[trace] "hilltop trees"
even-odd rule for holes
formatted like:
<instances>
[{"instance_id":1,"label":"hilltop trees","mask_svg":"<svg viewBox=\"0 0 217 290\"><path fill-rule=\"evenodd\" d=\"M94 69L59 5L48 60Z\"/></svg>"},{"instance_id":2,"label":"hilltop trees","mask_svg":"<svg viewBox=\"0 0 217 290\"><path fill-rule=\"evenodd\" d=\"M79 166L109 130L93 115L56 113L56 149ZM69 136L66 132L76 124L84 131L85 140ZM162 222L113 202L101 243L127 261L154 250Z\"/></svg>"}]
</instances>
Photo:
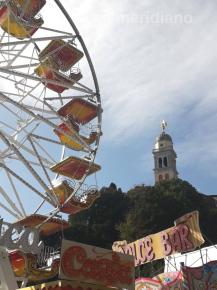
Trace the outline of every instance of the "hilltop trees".
<instances>
[{"instance_id":1,"label":"hilltop trees","mask_svg":"<svg viewBox=\"0 0 217 290\"><path fill-rule=\"evenodd\" d=\"M144 186L146 185L137 186L126 193L124 193L112 183L108 188L104 187L101 190L101 197L95 202L91 208L76 215L70 217L71 228L65 234L66 237L73 240L108 248L111 248L113 241L125 239L130 242L150 234L156 233L162 230L172 226L175 219L190 211L197 210L200 212L200 223L203 234L210 240L215 243L217 242L217 233L213 230L213 226L217 221L217 209L213 199L197 192L195 188L187 182L180 179L173 179L175 180L160 183L153 186Z\"/></svg>"},{"instance_id":2,"label":"hilltop trees","mask_svg":"<svg viewBox=\"0 0 217 290\"><path fill-rule=\"evenodd\" d=\"M175 180L160 183L155 185L156 186L137 187L129 191L127 195L129 200L130 208L126 216L125 221L118 226L121 238L130 241L143 237L152 233L156 233L173 225L175 219L191 211L198 210L200 214L200 224L203 234L216 244L217 240L217 234L213 229L212 223L217 222L217 209L213 199L197 192L195 188L187 182L179 179L173 179Z\"/></svg>"}]
</instances>

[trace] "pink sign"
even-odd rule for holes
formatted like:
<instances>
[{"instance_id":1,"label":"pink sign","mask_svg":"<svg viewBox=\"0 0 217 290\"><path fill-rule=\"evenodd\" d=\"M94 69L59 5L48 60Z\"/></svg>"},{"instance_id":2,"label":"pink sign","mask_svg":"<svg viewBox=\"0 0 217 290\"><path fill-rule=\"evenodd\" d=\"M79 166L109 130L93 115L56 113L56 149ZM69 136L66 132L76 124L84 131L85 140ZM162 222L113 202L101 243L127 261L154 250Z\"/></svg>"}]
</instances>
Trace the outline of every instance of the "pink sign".
<instances>
[{"instance_id":1,"label":"pink sign","mask_svg":"<svg viewBox=\"0 0 217 290\"><path fill-rule=\"evenodd\" d=\"M182 273L180 272L171 272L169 273L163 273L159 275L152 278L138 278L135 283L135 290L181 290L182 288Z\"/></svg>"}]
</instances>

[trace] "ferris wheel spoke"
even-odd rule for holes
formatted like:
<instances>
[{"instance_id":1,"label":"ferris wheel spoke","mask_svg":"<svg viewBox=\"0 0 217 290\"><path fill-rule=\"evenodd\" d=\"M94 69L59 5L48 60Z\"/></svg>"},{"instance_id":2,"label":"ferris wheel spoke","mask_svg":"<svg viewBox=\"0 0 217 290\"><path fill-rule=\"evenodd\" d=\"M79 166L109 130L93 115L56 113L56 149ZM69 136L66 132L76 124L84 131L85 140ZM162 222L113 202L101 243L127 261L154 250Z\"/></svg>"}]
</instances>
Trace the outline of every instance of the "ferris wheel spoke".
<instances>
[{"instance_id":1,"label":"ferris wheel spoke","mask_svg":"<svg viewBox=\"0 0 217 290\"><path fill-rule=\"evenodd\" d=\"M42 200L38 207L33 211L33 214L37 214L38 212L42 207L45 203L45 200Z\"/></svg>"},{"instance_id":2,"label":"ferris wheel spoke","mask_svg":"<svg viewBox=\"0 0 217 290\"><path fill-rule=\"evenodd\" d=\"M49 175L47 172L46 168L44 166L37 150L32 139L31 134L30 136L29 134L28 139L32 147L39 162L47 179L49 183L51 190L53 190L53 186ZM59 202L56 196L57 195L51 195L53 200L54 200L57 205L59 205Z\"/></svg>"},{"instance_id":3,"label":"ferris wheel spoke","mask_svg":"<svg viewBox=\"0 0 217 290\"><path fill-rule=\"evenodd\" d=\"M35 118L31 117L33 118L28 118L25 120L21 119L19 115L15 112L9 108L4 104L1 104L2 106L3 107L13 115L17 117L17 122L18 128L14 129L14 133L11 135L9 135L9 134L5 132L5 135L10 139L12 137L16 137L18 133L22 132L24 130L26 132L25 130L27 126L31 125L35 119ZM11 139L12 141L15 139ZM13 128L12 126L11 128Z\"/></svg>"},{"instance_id":4,"label":"ferris wheel spoke","mask_svg":"<svg viewBox=\"0 0 217 290\"><path fill-rule=\"evenodd\" d=\"M16 138L17 134L21 132L23 130L34 121L34 118L28 119L26 121L22 120L20 120L20 117L17 121L17 124L19 124L19 127L15 129L15 128L6 123L2 121L0 122L3 124L7 127L11 129L14 129L14 133L11 135L7 134L9 133L4 132L5 136L7 136L11 141L15 140L15 143L18 142L15 138ZM4 104L0 104L10 112L12 112L12 114L19 116L16 113L8 108ZM22 145L20 142L19 145Z\"/></svg>"},{"instance_id":5,"label":"ferris wheel spoke","mask_svg":"<svg viewBox=\"0 0 217 290\"><path fill-rule=\"evenodd\" d=\"M4 168L6 170L13 176L27 187L32 191L45 200L51 205L54 206L56 206L48 197L47 195L43 194L34 187L20 176L17 174L12 170L4 164L2 163L0 163L0 167Z\"/></svg>"},{"instance_id":6,"label":"ferris wheel spoke","mask_svg":"<svg viewBox=\"0 0 217 290\"><path fill-rule=\"evenodd\" d=\"M86 95L72 96L61 96L61 100L70 100L80 98L80 99L85 98L83 99L94 98L92 97L96 95L84 94ZM55 97L46 97L45 100L48 101L52 101L58 99Z\"/></svg>"},{"instance_id":7,"label":"ferris wheel spoke","mask_svg":"<svg viewBox=\"0 0 217 290\"><path fill-rule=\"evenodd\" d=\"M4 135L11 143L15 144L18 148L22 149L29 154L32 154L30 155L34 156L34 151L32 150L27 146L23 143L19 141L14 138L17 134L21 132L21 128L18 132L14 132L14 136L9 135L9 134L2 130L1 130ZM52 165L53 165L53 159L51 159L52 161L50 161L46 158L42 156L41 158L45 164L46 164L50 167ZM8 151L8 149L5 149L7 150L1 152L0 155L1 158L3 158ZM23 127L22 129L24 129ZM49 156L48 154L47 156Z\"/></svg>"},{"instance_id":8,"label":"ferris wheel spoke","mask_svg":"<svg viewBox=\"0 0 217 290\"><path fill-rule=\"evenodd\" d=\"M40 112L44 114L46 114L54 117L50 117L50 119L56 119L58 118L54 112L52 111L47 110L43 108L43 109L39 107L34 107L29 105L25 105L28 109L36 112ZM39 99L38 101L40 101ZM49 117L48 118L49 120Z\"/></svg>"},{"instance_id":9,"label":"ferris wheel spoke","mask_svg":"<svg viewBox=\"0 0 217 290\"><path fill-rule=\"evenodd\" d=\"M56 208L45 215L48 217L41 223L37 226L35 227L39 229L51 219L58 215L58 214L60 210L60 208L56 207L58 208Z\"/></svg>"},{"instance_id":10,"label":"ferris wheel spoke","mask_svg":"<svg viewBox=\"0 0 217 290\"><path fill-rule=\"evenodd\" d=\"M18 215L16 215L18 214L14 212L5 205L4 204L0 202L0 207L1 207L7 212L17 219L19 220L19 219L23 217Z\"/></svg>"},{"instance_id":11,"label":"ferris wheel spoke","mask_svg":"<svg viewBox=\"0 0 217 290\"><path fill-rule=\"evenodd\" d=\"M0 137L3 141L17 156L21 162L22 162L35 178L45 191L47 195L52 201L55 206L55 200L53 196L50 192L50 190L49 188L42 179L39 175L21 153L15 146L15 145L9 142L8 140L0 130Z\"/></svg>"},{"instance_id":12,"label":"ferris wheel spoke","mask_svg":"<svg viewBox=\"0 0 217 290\"><path fill-rule=\"evenodd\" d=\"M59 30L48 27L42 26L38 29L43 30L56 33L61 33L61 34L66 36L70 36L72 39L73 41L76 37L76 35L72 35L72 33ZM62 37L60 36L59 36L60 38Z\"/></svg>"},{"instance_id":13,"label":"ferris wheel spoke","mask_svg":"<svg viewBox=\"0 0 217 290\"><path fill-rule=\"evenodd\" d=\"M75 39L75 36L71 35L67 35L63 34L65 35L55 36L42 37L36 38L31 38L27 40L12 41L0 43L0 47L4 47L15 46L32 43L34 44L34 43L46 41L52 40L65 39Z\"/></svg>"},{"instance_id":14,"label":"ferris wheel spoke","mask_svg":"<svg viewBox=\"0 0 217 290\"><path fill-rule=\"evenodd\" d=\"M54 163L56 163L56 160L50 155L52 154L49 154L47 150L42 147L37 140L34 140L34 141L39 148L40 148L42 152L44 152L47 157L51 159L50 160ZM59 145L58 141L57 144L54 140L54 142L51 142ZM38 136L36 135L30 134L30 136ZM43 140L42 137L41 140ZM44 140L46 139L45 137Z\"/></svg>"},{"instance_id":15,"label":"ferris wheel spoke","mask_svg":"<svg viewBox=\"0 0 217 290\"><path fill-rule=\"evenodd\" d=\"M33 67L35 67L39 65L39 61L38 63L28 64L20 65L12 66L9 64L6 66L1 67L4 69L11 69L9 70L19 69Z\"/></svg>"},{"instance_id":16,"label":"ferris wheel spoke","mask_svg":"<svg viewBox=\"0 0 217 290\"><path fill-rule=\"evenodd\" d=\"M1 53L4 59L3 63L4 62L5 62L9 65L7 66L11 66L13 62L14 62L17 60L29 60L31 63L33 60L38 62L38 58L34 57L36 50L34 47L32 50L32 54L31 56L27 56L25 52L29 46L29 44L28 43L20 47L15 46L7 50L1 50ZM3 56L5 55L9 57L7 58L12 57L11 59L7 59Z\"/></svg>"},{"instance_id":17,"label":"ferris wheel spoke","mask_svg":"<svg viewBox=\"0 0 217 290\"><path fill-rule=\"evenodd\" d=\"M92 92L94 91L80 82L76 82L77 85L86 90L87 90L88 93L93 96L94 94L95 96L95 92Z\"/></svg>"},{"instance_id":18,"label":"ferris wheel spoke","mask_svg":"<svg viewBox=\"0 0 217 290\"><path fill-rule=\"evenodd\" d=\"M19 158L15 155L12 153L8 153L10 154L5 155L5 159L15 160L19 161ZM32 166L41 167L40 163L39 162L35 162L31 160L28 160L28 161ZM51 168L45 165L43 166L47 169L49 169Z\"/></svg>"},{"instance_id":19,"label":"ferris wheel spoke","mask_svg":"<svg viewBox=\"0 0 217 290\"><path fill-rule=\"evenodd\" d=\"M56 161L47 151L47 150L42 147L37 140L34 139L33 141L34 136L33 138L34 135L33 134L29 134L27 138L29 140L34 151L37 155L37 158L41 160L39 160L41 164L42 160L42 156L41 158L40 156L37 149L36 149L35 145L37 145L46 156L50 158L50 160L54 163L56 163ZM46 166L47 167L45 167L43 163L43 165L45 168L51 168Z\"/></svg>"},{"instance_id":20,"label":"ferris wheel spoke","mask_svg":"<svg viewBox=\"0 0 217 290\"><path fill-rule=\"evenodd\" d=\"M52 139L42 136L40 136L35 134L31 134L34 138L49 142L50 143L51 143L62 146L64 145L62 143ZM72 149L70 147L67 148ZM67 147L66 144L65 146Z\"/></svg>"},{"instance_id":21,"label":"ferris wheel spoke","mask_svg":"<svg viewBox=\"0 0 217 290\"><path fill-rule=\"evenodd\" d=\"M25 87L25 89L28 88L31 90L27 91L19 87L18 85L21 85L20 82L17 82L15 86L19 91L23 93L23 95L17 95L22 98L23 101L26 98L30 97L36 101L37 102L43 105L41 106L44 106L44 103L42 99L41 98L41 93L39 97L37 97L31 93L41 84L39 83L34 86L30 86L26 84ZM25 104L26 107L30 107L30 108L33 106L29 106ZM24 86L23 83L22 86Z\"/></svg>"},{"instance_id":22,"label":"ferris wheel spoke","mask_svg":"<svg viewBox=\"0 0 217 290\"><path fill-rule=\"evenodd\" d=\"M12 65L15 60L20 57L20 56L29 45L29 43L28 43L24 45L20 50L8 63L9 66Z\"/></svg>"},{"instance_id":23,"label":"ferris wheel spoke","mask_svg":"<svg viewBox=\"0 0 217 290\"><path fill-rule=\"evenodd\" d=\"M31 0L26 0L23 5L19 3L19 21L8 17L6 23L0 23L3 30L0 34L0 77L1 81L0 98L0 109L2 109L2 118L0 118L0 177L5 177L5 186L1 185L6 194L10 193L11 203L6 203L5 210L8 214L17 219L21 219L32 213L43 214L48 218L44 219L43 224L60 212L67 212L70 207L72 196L78 195L89 171L82 168L82 164L86 159L91 168L94 161L99 142L101 130L101 104L98 84L94 68L87 49L81 36L74 23L59 0L42 2L46 2L46 8L31 17L40 19L35 27L33 21L25 25L30 12L28 6ZM73 175L68 175L69 179L63 180L63 176L67 176L64 172L52 171L53 166L60 166L67 157L82 161L76 162L72 171L76 173L77 179L73 179ZM64 200L60 199L55 185L61 182L69 182L72 190L65 192ZM52 10L65 19L65 26L62 18L58 21L51 21L46 17L41 18L51 3ZM34 197L35 203L28 207L27 200L24 193L27 188ZM4 0L3 3L7 5L9 17L11 10L11 0ZM1 193L0 203L4 206L3 197ZM70 26L70 30L64 29ZM81 192L87 190L82 188ZM21 20L25 17L25 22Z\"/></svg>"},{"instance_id":24,"label":"ferris wheel spoke","mask_svg":"<svg viewBox=\"0 0 217 290\"><path fill-rule=\"evenodd\" d=\"M3 197L5 200L10 206L19 217L23 217L22 213L20 211L16 206L14 202L11 200L9 196L4 189L0 186L0 193Z\"/></svg>"},{"instance_id":25,"label":"ferris wheel spoke","mask_svg":"<svg viewBox=\"0 0 217 290\"><path fill-rule=\"evenodd\" d=\"M19 50L15 50L11 51L10 49L10 52L6 51L1 51L1 54L6 55L6 54L13 57L18 55L14 52L19 52ZM24 59L38 61L38 59L33 57L34 58L28 57L30 56L21 55L20 54L19 59ZM9 61L6 60L2 62L0 62L0 63L7 62ZM15 53L12 53L13 52Z\"/></svg>"},{"instance_id":26,"label":"ferris wheel spoke","mask_svg":"<svg viewBox=\"0 0 217 290\"><path fill-rule=\"evenodd\" d=\"M5 38L6 33L4 32L3 32L0 38L0 43L2 43L4 36Z\"/></svg>"},{"instance_id":27,"label":"ferris wheel spoke","mask_svg":"<svg viewBox=\"0 0 217 290\"><path fill-rule=\"evenodd\" d=\"M17 190L15 186L11 176L7 170L5 170L6 172L6 174L10 183L12 188L15 195L20 208L22 212L22 214L19 210L18 212L20 212L21 216L25 217L26 215L26 214L25 210L21 201Z\"/></svg>"},{"instance_id":28,"label":"ferris wheel spoke","mask_svg":"<svg viewBox=\"0 0 217 290\"><path fill-rule=\"evenodd\" d=\"M96 94L88 89L86 89L74 86L74 83L78 83L77 82L76 80L73 80L73 84L70 84L65 82L56 81L49 79L45 78L41 78L33 75L29 75L25 73L22 73L17 71L9 70L2 68L0 68L0 72L11 75L20 77L34 81L35 81L47 84L60 85L65 88L67 89L71 89L82 92L87 93L93 95L95 95Z\"/></svg>"},{"instance_id":29,"label":"ferris wheel spoke","mask_svg":"<svg viewBox=\"0 0 217 290\"><path fill-rule=\"evenodd\" d=\"M13 127L7 123L6 122L0 121L0 125L1 124L8 128L12 130L16 130L17 129Z\"/></svg>"},{"instance_id":30,"label":"ferris wheel spoke","mask_svg":"<svg viewBox=\"0 0 217 290\"><path fill-rule=\"evenodd\" d=\"M42 116L38 114L37 115L31 111L21 104L0 93L0 98L1 98L16 106L30 115L35 118L42 121L53 128L60 132L72 140L75 140L76 137L76 141L79 140L77 141L85 147L83 148L88 150L88 152L92 152L93 151L89 145L87 145L85 141L81 139L81 138L73 128L70 128L73 132L75 134L73 137L68 134L62 130L60 128L50 121L46 119ZM51 107L50 105L46 103L48 107L52 108Z\"/></svg>"}]
</instances>

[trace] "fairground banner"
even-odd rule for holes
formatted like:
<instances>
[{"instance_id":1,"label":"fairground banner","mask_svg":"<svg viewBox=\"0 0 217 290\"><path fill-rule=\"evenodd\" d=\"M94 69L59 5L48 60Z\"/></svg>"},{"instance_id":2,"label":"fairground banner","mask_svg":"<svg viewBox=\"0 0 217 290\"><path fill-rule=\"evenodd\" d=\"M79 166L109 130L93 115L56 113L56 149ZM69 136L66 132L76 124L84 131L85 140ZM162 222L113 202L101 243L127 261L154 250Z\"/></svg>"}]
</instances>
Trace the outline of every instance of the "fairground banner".
<instances>
[{"instance_id":1,"label":"fairground banner","mask_svg":"<svg viewBox=\"0 0 217 290\"><path fill-rule=\"evenodd\" d=\"M62 243L61 256L60 279L80 281L94 285L102 286L107 287L113 287L117 288L133 290L135 288L134 271L134 260L132 256L128 255L124 255L121 253L116 253L110 250L100 248L71 241L63 240Z\"/></svg>"},{"instance_id":2,"label":"fairground banner","mask_svg":"<svg viewBox=\"0 0 217 290\"><path fill-rule=\"evenodd\" d=\"M195 211L185 215L178 219L174 221L175 226L172 227L159 233L148 236L127 245L127 241L119 241L114 243L112 249L117 252L133 255L134 257L135 266L141 265L151 261L164 258L172 254L177 253L181 253L194 250L197 247L201 246L205 242L201 234L199 226L199 212Z\"/></svg>"},{"instance_id":3,"label":"fairground banner","mask_svg":"<svg viewBox=\"0 0 217 290\"><path fill-rule=\"evenodd\" d=\"M135 290L142 290L146 289L151 290L181 290L182 288L182 273L180 272L172 272L168 273L163 273L153 278L140 278L136 279L135 284Z\"/></svg>"},{"instance_id":4,"label":"fairground banner","mask_svg":"<svg viewBox=\"0 0 217 290\"><path fill-rule=\"evenodd\" d=\"M183 289L186 290L212 290L217 289L217 261L212 261L200 267L195 267L193 268L185 266L182 267L183 277Z\"/></svg>"}]
</instances>

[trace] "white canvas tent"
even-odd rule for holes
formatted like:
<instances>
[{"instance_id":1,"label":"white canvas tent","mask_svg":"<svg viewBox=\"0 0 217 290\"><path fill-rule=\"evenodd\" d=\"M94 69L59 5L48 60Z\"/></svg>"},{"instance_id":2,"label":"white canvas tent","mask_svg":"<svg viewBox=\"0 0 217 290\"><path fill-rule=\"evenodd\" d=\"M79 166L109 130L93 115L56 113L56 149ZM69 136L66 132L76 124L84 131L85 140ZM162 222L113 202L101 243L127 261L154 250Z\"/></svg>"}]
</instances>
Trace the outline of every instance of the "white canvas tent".
<instances>
[{"instance_id":1,"label":"white canvas tent","mask_svg":"<svg viewBox=\"0 0 217 290\"><path fill-rule=\"evenodd\" d=\"M217 260L217 245L213 245L213 246L203 248L200 250L198 250L191 252L183 254L175 254L170 256L165 259L165 265L164 272L170 272L179 271L180 269L180 264L183 263L187 266L191 267L195 267L200 266L207 263L207 262Z\"/></svg>"}]
</instances>

